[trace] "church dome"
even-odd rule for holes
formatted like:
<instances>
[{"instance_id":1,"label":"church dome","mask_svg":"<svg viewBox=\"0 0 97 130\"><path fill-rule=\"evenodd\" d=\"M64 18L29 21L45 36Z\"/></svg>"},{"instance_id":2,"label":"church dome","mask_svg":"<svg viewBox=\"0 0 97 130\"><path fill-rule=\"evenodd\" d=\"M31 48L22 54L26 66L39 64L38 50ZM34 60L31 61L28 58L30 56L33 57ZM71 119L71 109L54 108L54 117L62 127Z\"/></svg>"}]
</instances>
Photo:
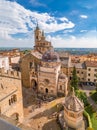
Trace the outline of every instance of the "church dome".
<instances>
[{"instance_id":1,"label":"church dome","mask_svg":"<svg viewBox=\"0 0 97 130\"><path fill-rule=\"evenodd\" d=\"M66 77L67 76L63 73L60 73L59 76L60 79L65 79Z\"/></svg>"},{"instance_id":2,"label":"church dome","mask_svg":"<svg viewBox=\"0 0 97 130\"><path fill-rule=\"evenodd\" d=\"M46 52L45 52L42 57L42 60L46 62L59 62L60 60L59 59L59 55L55 52L53 51L55 50L50 50Z\"/></svg>"},{"instance_id":3,"label":"church dome","mask_svg":"<svg viewBox=\"0 0 97 130\"><path fill-rule=\"evenodd\" d=\"M82 111L84 109L84 105L75 95L74 91L73 89L72 95L71 95L67 97L65 97L65 106L68 110L76 112Z\"/></svg>"}]
</instances>

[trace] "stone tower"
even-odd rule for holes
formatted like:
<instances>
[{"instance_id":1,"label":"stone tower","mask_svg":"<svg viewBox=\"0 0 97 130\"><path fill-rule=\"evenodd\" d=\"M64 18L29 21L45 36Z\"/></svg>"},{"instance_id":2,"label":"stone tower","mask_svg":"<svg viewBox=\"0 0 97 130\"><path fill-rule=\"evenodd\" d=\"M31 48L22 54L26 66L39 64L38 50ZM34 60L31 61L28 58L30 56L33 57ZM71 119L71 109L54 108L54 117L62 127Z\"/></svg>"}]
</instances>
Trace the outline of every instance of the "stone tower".
<instances>
[{"instance_id":1,"label":"stone tower","mask_svg":"<svg viewBox=\"0 0 97 130\"><path fill-rule=\"evenodd\" d=\"M41 30L39 29L38 25L38 23L34 32L35 42L35 46L37 46L37 42L41 40L42 34Z\"/></svg>"},{"instance_id":2,"label":"stone tower","mask_svg":"<svg viewBox=\"0 0 97 130\"><path fill-rule=\"evenodd\" d=\"M45 38L44 31L41 31L38 25L38 23L34 32L35 44L34 49L38 51L43 54L44 53L47 51L52 49L53 48L51 44L51 42L47 41Z\"/></svg>"}]
</instances>

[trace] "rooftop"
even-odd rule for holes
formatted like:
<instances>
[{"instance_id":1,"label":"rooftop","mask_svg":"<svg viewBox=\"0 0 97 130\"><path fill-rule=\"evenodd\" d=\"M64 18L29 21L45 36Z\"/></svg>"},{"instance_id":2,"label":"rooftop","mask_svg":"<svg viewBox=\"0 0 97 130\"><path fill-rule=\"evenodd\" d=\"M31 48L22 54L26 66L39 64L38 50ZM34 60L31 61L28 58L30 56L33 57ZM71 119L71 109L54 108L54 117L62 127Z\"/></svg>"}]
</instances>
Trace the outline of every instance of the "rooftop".
<instances>
[{"instance_id":1,"label":"rooftop","mask_svg":"<svg viewBox=\"0 0 97 130\"><path fill-rule=\"evenodd\" d=\"M65 100L65 106L68 110L76 112L82 111L84 108L84 104L75 96L74 89L71 95L66 97Z\"/></svg>"},{"instance_id":2,"label":"rooftop","mask_svg":"<svg viewBox=\"0 0 97 130\"><path fill-rule=\"evenodd\" d=\"M50 51L45 52L42 57L42 60L46 62L59 62L60 61L58 53L53 50L48 50Z\"/></svg>"},{"instance_id":3,"label":"rooftop","mask_svg":"<svg viewBox=\"0 0 97 130\"><path fill-rule=\"evenodd\" d=\"M85 66L84 62L79 62L81 63L70 63L70 67L74 67L75 66L77 68L81 68L82 69L83 68L84 70Z\"/></svg>"},{"instance_id":4,"label":"rooftop","mask_svg":"<svg viewBox=\"0 0 97 130\"><path fill-rule=\"evenodd\" d=\"M39 59L42 59L42 54L35 50L33 50L32 49L31 54Z\"/></svg>"},{"instance_id":5,"label":"rooftop","mask_svg":"<svg viewBox=\"0 0 97 130\"><path fill-rule=\"evenodd\" d=\"M86 67L97 67L97 61L86 61L85 63Z\"/></svg>"}]
</instances>

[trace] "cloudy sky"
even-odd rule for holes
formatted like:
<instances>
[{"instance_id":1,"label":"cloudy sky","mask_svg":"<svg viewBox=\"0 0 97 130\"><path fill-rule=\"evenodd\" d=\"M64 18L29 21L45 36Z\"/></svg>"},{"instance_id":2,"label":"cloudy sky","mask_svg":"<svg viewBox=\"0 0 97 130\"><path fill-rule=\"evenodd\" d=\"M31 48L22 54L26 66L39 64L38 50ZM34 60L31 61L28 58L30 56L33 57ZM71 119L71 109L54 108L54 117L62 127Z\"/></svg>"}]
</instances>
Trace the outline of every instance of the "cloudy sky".
<instances>
[{"instance_id":1,"label":"cloudy sky","mask_svg":"<svg viewBox=\"0 0 97 130\"><path fill-rule=\"evenodd\" d=\"M65 47L63 48L71 47L75 47L82 48L80 47L91 48L97 48L97 1L95 0L0 0L0 47L32 47L34 44L34 35L33 33L37 23L38 21L39 27L43 30L44 30L46 37L49 41L51 41L54 47Z\"/></svg>"}]
</instances>

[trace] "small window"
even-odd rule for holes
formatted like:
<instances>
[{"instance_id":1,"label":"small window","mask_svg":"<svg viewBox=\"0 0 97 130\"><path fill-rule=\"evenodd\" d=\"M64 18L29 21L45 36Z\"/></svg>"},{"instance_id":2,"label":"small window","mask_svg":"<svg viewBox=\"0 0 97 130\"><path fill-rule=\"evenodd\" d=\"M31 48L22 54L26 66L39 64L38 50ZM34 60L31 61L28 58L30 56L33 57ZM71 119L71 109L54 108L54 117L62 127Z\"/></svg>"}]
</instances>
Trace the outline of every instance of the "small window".
<instances>
[{"instance_id":1,"label":"small window","mask_svg":"<svg viewBox=\"0 0 97 130\"><path fill-rule=\"evenodd\" d=\"M87 75L90 76L90 73Z\"/></svg>"},{"instance_id":2,"label":"small window","mask_svg":"<svg viewBox=\"0 0 97 130\"><path fill-rule=\"evenodd\" d=\"M30 70L32 67L32 62L30 62L29 64Z\"/></svg>"},{"instance_id":3,"label":"small window","mask_svg":"<svg viewBox=\"0 0 97 130\"><path fill-rule=\"evenodd\" d=\"M90 67L89 69L88 67L88 71L91 71Z\"/></svg>"},{"instance_id":4,"label":"small window","mask_svg":"<svg viewBox=\"0 0 97 130\"><path fill-rule=\"evenodd\" d=\"M76 72L79 73L79 71Z\"/></svg>"},{"instance_id":5,"label":"small window","mask_svg":"<svg viewBox=\"0 0 97 130\"><path fill-rule=\"evenodd\" d=\"M40 89L43 90L42 86Z\"/></svg>"},{"instance_id":6,"label":"small window","mask_svg":"<svg viewBox=\"0 0 97 130\"><path fill-rule=\"evenodd\" d=\"M80 113L79 112L78 117L82 116L82 113Z\"/></svg>"},{"instance_id":7,"label":"small window","mask_svg":"<svg viewBox=\"0 0 97 130\"><path fill-rule=\"evenodd\" d=\"M11 99L11 103L15 102L14 101L12 97Z\"/></svg>"},{"instance_id":8,"label":"small window","mask_svg":"<svg viewBox=\"0 0 97 130\"><path fill-rule=\"evenodd\" d=\"M11 100L9 98L9 105L11 105Z\"/></svg>"},{"instance_id":9,"label":"small window","mask_svg":"<svg viewBox=\"0 0 97 130\"><path fill-rule=\"evenodd\" d=\"M87 80L90 81L90 79Z\"/></svg>"},{"instance_id":10,"label":"small window","mask_svg":"<svg viewBox=\"0 0 97 130\"><path fill-rule=\"evenodd\" d=\"M62 90L62 85L60 85L60 90Z\"/></svg>"},{"instance_id":11,"label":"small window","mask_svg":"<svg viewBox=\"0 0 97 130\"><path fill-rule=\"evenodd\" d=\"M44 79L45 84L49 84L50 81L48 79Z\"/></svg>"},{"instance_id":12,"label":"small window","mask_svg":"<svg viewBox=\"0 0 97 130\"><path fill-rule=\"evenodd\" d=\"M71 115L69 116L74 117L74 114L72 113L69 114Z\"/></svg>"},{"instance_id":13,"label":"small window","mask_svg":"<svg viewBox=\"0 0 97 130\"><path fill-rule=\"evenodd\" d=\"M51 93L53 93L53 90L51 90Z\"/></svg>"},{"instance_id":14,"label":"small window","mask_svg":"<svg viewBox=\"0 0 97 130\"><path fill-rule=\"evenodd\" d=\"M96 83L97 79L94 79L94 83L95 81Z\"/></svg>"},{"instance_id":15,"label":"small window","mask_svg":"<svg viewBox=\"0 0 97 130\"><path fill-rule=\"evenodd\" d=\"M36 36L37 41L38 40L38 36Z\"/></svg>"},{"instance_id":16,"label":"small window","mask_svg":"<svg viewBox=\"0 0 97 130\"><path fill-rule=\"evenodd\" d=\"M83 74L83 72L80 73Z\"/></svg>"}]
</instances>

